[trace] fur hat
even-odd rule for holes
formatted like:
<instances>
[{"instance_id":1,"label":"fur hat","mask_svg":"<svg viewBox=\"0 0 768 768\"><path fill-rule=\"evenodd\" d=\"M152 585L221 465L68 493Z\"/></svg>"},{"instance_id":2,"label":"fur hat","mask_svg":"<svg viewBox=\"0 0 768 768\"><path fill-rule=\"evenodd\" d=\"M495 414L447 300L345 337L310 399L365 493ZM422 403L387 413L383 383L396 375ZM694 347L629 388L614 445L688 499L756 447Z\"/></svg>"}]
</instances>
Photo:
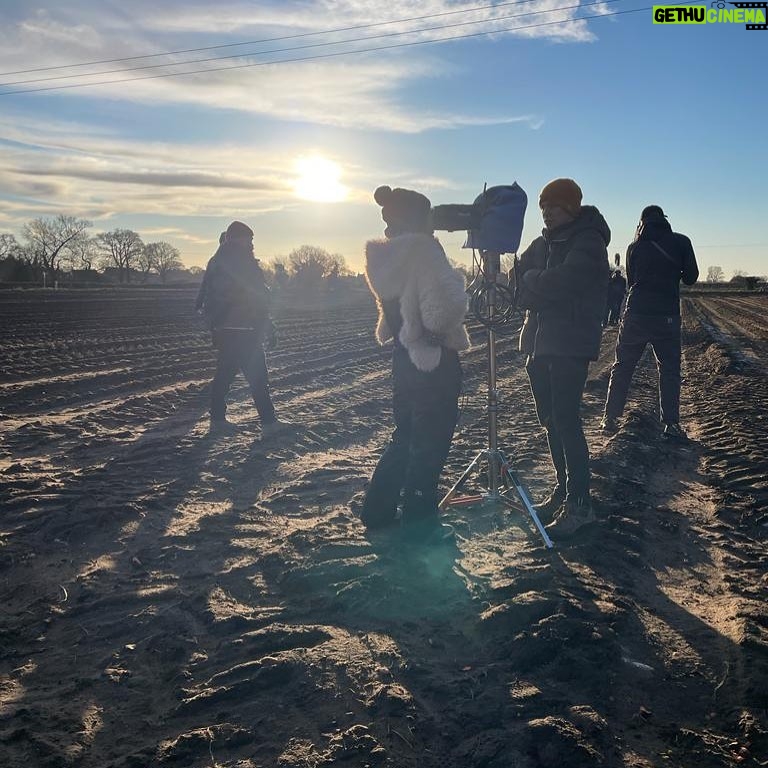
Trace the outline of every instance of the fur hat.
<instances>
[{"instance_id":1,"label":"fur hat","mask_svg":"<svg viewBox=\"0 0 768 768\"><path fill-rule=\"evenodd\" d=\"M641 216L641 221L645 221L651 219L656 219L667 218L666 215L661 207L657 205L650 205L645 207L642 211Z\"/></svg>"},{"instance_id":2,"label":"fur hat","mask_svg":"<svg viewBox=\"0 0 768 768\"><path fill-rule=\"evenodd\" d=\"M569 213L575 216L580 212L582 197L582 192L579 186L572 179L566 178L558 178L545 185L541 191L539 198L539 206L540 208L547 204L558 206Z\"/></svg>"},{"instance_id":3,"label":"fur hat","mask_svg":"<svg viewBox=\"0 0 768 768\"><path fill-rule=\"evenodd\" d=\"M402 188L393 189L385 185L377 188L374 193L374 199L382 208L382 218L386 223L385 236L389 238L406 233L424 233L431 234L433 230L430 217L431 207L430 200L425 196L415 191Z\"/></svg>"},{"instance_id":4,"label":"fur hat","mask_svg":"<svg viewBox=\"0 0 768 768\"><path fill-rule=\"evenodd\" d=\"M226 231L226 236L227 240L232 239L248 239L253 238L254 233L252 229L240 221L233 221L228 227Z\"/></svg>"}]
</instances>

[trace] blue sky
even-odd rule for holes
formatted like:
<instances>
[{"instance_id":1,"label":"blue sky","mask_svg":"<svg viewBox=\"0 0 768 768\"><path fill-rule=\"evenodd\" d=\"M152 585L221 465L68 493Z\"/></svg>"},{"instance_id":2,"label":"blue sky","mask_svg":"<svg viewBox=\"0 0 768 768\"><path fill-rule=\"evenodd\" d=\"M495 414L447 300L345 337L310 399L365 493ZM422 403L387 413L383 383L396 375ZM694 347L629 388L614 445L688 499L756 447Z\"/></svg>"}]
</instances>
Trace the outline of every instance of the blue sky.
<instances>
[{"instance_id":1,"label":"blue sky","mask_svg":"<svg viewBox=\"0 0 768 768\"><path fill-rule=\"evenodd\" d=\"M92 219L95 232L130 226L149 240L165 239L178 246L187 265L204 265L227 222L238 217L254 227L257 255L268 260L307 242L343 255L352 267L360 268L363 243L383 228L371 192L380 183L420 189L435 203L471 202L484 186L517 181L530 195L523 245L540 232L537 192L551 178L570 175L582 186L585 202L599 206L613 231L612 253L626 251L641 209L650 202L663 205L675 229L691 236L703 274L710 265L764 275L768 272L768 234L764 225L768 172L766 76L768 69L768 31L746 31L743 25L654 26L650 10L532 28L528 25L648 7L629 0L578 5L574 0L536 0L517 4L429 0L423 2L356 0L203 3L196 0L69 2L0 0L0 83L159 63L169 58L21 74L7 72L318 32L419 16L432 18L340 33L175 56L174 60L220 56L410 30L411 35L272 54L272 60L423 40L443 40L439 43L193 75L0 96L0 231L17 233L28 219L63 212ZM1 92L88 82L82 78L0 86ZM441 237L451 257L468 261L459 234ZM191 65L187 69L271 61L253 56ZM484 24L427 31L421 28L481 19ZM168 69L113 73L100 79L139 77ZM495 34L451 41L444 37L493 30ZM473 13L436 15L478 7Z\"/></svg>"}]
</instances>

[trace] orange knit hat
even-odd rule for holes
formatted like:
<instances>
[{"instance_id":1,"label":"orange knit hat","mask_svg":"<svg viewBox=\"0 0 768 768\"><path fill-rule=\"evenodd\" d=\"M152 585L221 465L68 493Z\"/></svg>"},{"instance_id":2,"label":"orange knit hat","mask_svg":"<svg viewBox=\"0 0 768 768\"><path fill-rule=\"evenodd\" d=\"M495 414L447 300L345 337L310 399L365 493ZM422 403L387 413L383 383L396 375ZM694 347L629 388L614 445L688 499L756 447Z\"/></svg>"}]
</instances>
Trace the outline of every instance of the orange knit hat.
<instances>
[{"instance_id":1,"label":"orange knit hat","mask_svg":"<svg viewBox=\"0 0 768 768\"><path fill-rule=\"evenodd\" d=\"M539 206L542 207L546 204L557 205L565 210L575 216L580 212L582 197L582 192L579 186L572 179L566 178L558 178L546 184L542 190L539 197Z\"/></svg>"}]
</instances>

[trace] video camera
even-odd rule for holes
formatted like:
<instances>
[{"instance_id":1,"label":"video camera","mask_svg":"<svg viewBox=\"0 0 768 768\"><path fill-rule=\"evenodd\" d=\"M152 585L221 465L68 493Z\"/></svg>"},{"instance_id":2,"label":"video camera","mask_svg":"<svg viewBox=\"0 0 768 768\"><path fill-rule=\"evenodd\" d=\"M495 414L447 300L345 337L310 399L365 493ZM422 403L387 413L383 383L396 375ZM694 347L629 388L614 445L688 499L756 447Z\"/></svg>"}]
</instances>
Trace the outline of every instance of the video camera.
<instances>
[{"instance_id":1,"label":"video camera","mask_svg":"<svg viewBox=\"0 0 768 768\"><path fill-rule=\"evenodd\" d=\"M527 204L527 195L515 181L510 185L485 188L472 204L445 204L432 207L432 225L435 230L452 232L457 231L467 231L468 235L463 247L496 254L514 253L519 249Z\"/></svg>"},{"instance_id":2,"label":"video camera","mask_svg":"<svg viewBox=\"0 0 768 768\"><path fill-rule=\"evenodd\" d=\"M509 286L505 280L499 281L501 253L515 254L520 245L528 196L516 182L510 185L485 188L472 204L449 204L434 206L431 211L433 229L449 232L467 230L467 239L463 246L480 252L480 264L475 258L475 272L469 287L471 311L481 324L492 331L507 332L516 330L522 323L522 315L517 305L517 285Z\"/></svg>"}]
</instances>

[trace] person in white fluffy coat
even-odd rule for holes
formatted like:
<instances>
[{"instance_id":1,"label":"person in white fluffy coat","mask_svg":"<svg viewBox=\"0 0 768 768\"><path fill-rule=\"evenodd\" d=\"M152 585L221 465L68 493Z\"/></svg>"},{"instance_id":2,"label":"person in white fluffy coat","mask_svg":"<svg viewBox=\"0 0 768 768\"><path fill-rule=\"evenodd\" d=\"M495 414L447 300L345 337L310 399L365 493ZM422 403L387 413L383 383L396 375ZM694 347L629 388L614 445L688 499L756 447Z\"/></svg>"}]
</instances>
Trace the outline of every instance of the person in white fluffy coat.
<instances>
[{"instance_id":1,"label":"person in white fluffy coat","mask_svg":"<svg viewBox=\"0 0 768 768\"><path fill-rule=\"evenodd\" d=\"M388 240L376 240L368 242L366 248L366 275L369 287L376 299L379 313L375 339L382 345L393 338L393 331L388 322L384 309L385 302L399 299L399 312L402 320L397 340L405 347L414 366L424 372L430 372L438 367L444 349L460 351L470 347L469 337L463 323L467 307L467 299L463 274L451 267L440 243L434 236L423 233L405 233Z\"/></svg>"},{"instance_id":2,"label":"person in white fluffy coat","mask_svg":"<svg viewBox=\"0 0 768 768\"><path fill-rule=\"evenodd\" d=\"M370 241L366 247L366 277L378 307L377 340L381 345L393 340L393 393L394 433L373 474L361 511L361 519L368 528L384 527L397 521L397 507L402 504L402 524L414 533L428 532L438 526L438 482L450 447L457 418L462 374L457 352L469 348L469 338L463 324L467 303L463 275L451 266L431 227L431 204L425 196L411 190L380 187L373 196L382 207L386 239Z\"/></svg>"}]
</instances>

